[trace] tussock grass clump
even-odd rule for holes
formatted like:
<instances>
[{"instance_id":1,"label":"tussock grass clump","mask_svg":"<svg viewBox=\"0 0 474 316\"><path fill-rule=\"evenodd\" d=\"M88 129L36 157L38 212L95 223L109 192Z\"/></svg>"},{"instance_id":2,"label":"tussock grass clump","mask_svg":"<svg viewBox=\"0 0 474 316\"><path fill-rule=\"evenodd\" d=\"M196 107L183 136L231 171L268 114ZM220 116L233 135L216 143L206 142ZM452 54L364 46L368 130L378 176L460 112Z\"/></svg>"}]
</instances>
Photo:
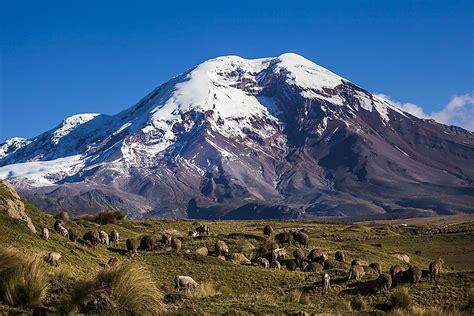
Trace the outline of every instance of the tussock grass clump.
<instances>
[{"instance_id":1,"label":"tussock grass clump","mask_svg":"<svg viewBox=\"0 0 474 316\"><path fill-rule=\"evenodd\" d=\"M77 306L80 312L89 312L96 308L100 310L117 311L124 310L139 315L155 315L161 313L163 309L163 295L156 285L149 271L143 267L136 264L129 264L110 270L105 270L98 273L94 280L85 282L81 282L76 285L70 296L70 301L64 304L71 311ZM97 306L97 302L101 302Z\"/></svg>"},{"instance_id":2,"label":"tussock grass clump","mask_svg":"<svg viewBox=\"0 0 474 316\"><path fill-rule=\"evenodd\" d=\"M406 309L411 305L412 300L407 288L406 287L402 287L395 290L390 296L390 301L392 305L393 308Z\"/></svg>"},{"instance_id":3,"label":"tussock grass clump","mask_svg":"<svg viewBox=\"0 0 474 316\"><path fill-rule=\"evenodd\" d=\"M60 211L60 212L53 216L53 218L57 219L58 220L66 221L70 221L70 217L68 213L65 211Z\"/></svg>"},{"instance_id":4,"label":"tussock grass clump","mask_svg":"<svg viewBox=\"0 0 474 316\"><path fill-rule=\"evenodd\" d=\"M366 310L368 306L367 307L367 303L365 300L361 295L358 295L353 297L347 302L349 302L350 310L354 310L359 311Z\"/></svg>"},{"instance_id":5,"label":"tussock grass clump","mask_svg":"<svg viewBox=\"0 0 474 316\"><path fill-rule=\"evenodd\" d=\"M104 211L91 215L84 215L78 218L81 220L84 220L96 223L102 225L112 224L116 224L124 220L127 214L123 211Z\"/></svg>"},{"instance_id":6,"label":"tussock grass clump","mask_svg":"<svg viewBox=\"0 0 474 316\"><path fill-rule=\"evenodd\" d=\"M197 288L189 293L189 296L199 298L210 297L217 296L222 294L221 291L216 288L216 286L210 283L205 282L200 284Z\"/></svg>"},{"instance_id":7,"label":"tussock grass clump","mask_svg":"<svg viewBox=\"0 0 474 316\"><path fill-rule=\"evenodd\" d=\"M388 314L391 316L456 316L467 315L457 310L444 309L439 307L428 307L416 306L414 305L406 309L397 309L393 310Z\"/></svg>"},{"instance_id":8,"label":"tussock grass clump","mask_svg":"<svg viewBox=\"0 0 474 316\"><path fill-rule=\"evenodd\" d=\"M29 259L25 259L10 249L0 249L0 298L8 304L12 306L19 307L34 308L40 306L46 294L48 286L48 279L43 267L43 263L40 257L36 256Z\"/></svg>"},{"instance_id":9,"label":"tussock grass clump","mask_svg":"<svg viewBox=\"0 0 474 316\"><path fill-rule=\"evenodd\" d=\"M284 301L286 302L299 304L308 305L311 303L311 299L308 293L300 289L295 289L291 291L284 297Z\"/></svg>"}]
</instances>

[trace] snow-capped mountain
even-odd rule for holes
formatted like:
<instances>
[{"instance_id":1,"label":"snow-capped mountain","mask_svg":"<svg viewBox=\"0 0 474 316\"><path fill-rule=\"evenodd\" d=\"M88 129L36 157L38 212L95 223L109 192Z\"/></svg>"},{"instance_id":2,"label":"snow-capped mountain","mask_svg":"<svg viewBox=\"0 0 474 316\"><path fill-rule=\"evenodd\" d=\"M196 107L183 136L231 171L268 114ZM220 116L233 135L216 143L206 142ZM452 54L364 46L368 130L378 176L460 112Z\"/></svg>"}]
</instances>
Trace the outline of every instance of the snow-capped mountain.
<instances>
[{"instance_id":1,"label":"snow-capped mountain","mask_svg":"<svg viewBox=\"0 0 474 316\"><path fill-rule=\"evenodd\" d=\"M63 208L73 213L88 213L103 209L120 208L137 217L158 216L208 218L306 217L321 216L394 216L442 213L472 212L474 203L474 134L463 129L417 118L324 68L296 54L288 53L275 58L247 60L236 56L219 57L205 62L161 85L132 107L113 116L98 114L80 114L67 118L55 128L29 140L13 138L0 146L0 178L8 178L33 204L52 212Z\"/></svg>"}]
</instances>

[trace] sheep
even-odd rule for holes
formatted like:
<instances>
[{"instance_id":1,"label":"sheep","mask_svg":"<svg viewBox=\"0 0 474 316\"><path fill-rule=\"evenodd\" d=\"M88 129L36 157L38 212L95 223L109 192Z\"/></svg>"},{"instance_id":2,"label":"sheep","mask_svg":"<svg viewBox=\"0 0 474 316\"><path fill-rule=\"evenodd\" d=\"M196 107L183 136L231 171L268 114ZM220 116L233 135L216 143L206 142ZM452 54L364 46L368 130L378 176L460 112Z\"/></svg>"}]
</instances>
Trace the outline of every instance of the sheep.
<instances>
[{"instance_id":1,"label":"sheep","mask_svg":"<svg viewBox=\"0 0 474 316\"><path fill-rule=\"evenodd\" d=\"M378 274L381 274L382 272L382 267L380 263L376 262L374 263L370 263L369 266L370 267L374 269Z\"/></svg>"},{"instance_id":2,"label":"sheep","mask_svg":"<svg viewBox=\"0 0 474 316\"><path fill-rule=\"evenodd\" d=\"M209 235L209 229L208 225L203 224L196 228L196 230L199 234L200 235Z\"/></svg>"},{"instance_id":3,"label":"sheep","mask_svg":"<svg viewBox=\"0 0 474 316\"><path fill-rule=\"evenodd\" d=\"M257 265L262 267L266 269L268 269L270 264L268 260L266 258L260 257L256 259L256 263Z\"/></svg>"},{"instance_id":4,"label":"sheep","mask_svg":"<svg viewBox=\"0 0 474 316\"><path fill-rule=\"evenodd\" d=\"M386 273L381 273L378 277L376 281L376 283L378 288L383 290L386 293L388 293L392 285L392 278L390 274Z\"/></svg>"},{"instance_id":5,"label":"sheep","mask_svg":"<svg viewBox=\"0 0 474 316\"><path fill-rule=\"evenodd\" d=\"M392 256L403 262L408 263L410 263L410 257L408 255L404 254L400 254L396 253L398 254L393 254Z\"/></svg>"},{"instance_id":6,"label":"sheep","mask_svg":"<svg viewBox=\"0 0 474 316\"><path fill-rule=\"evenodd\" d=\"M195 252L196 254L204 256L207 256L209 252L207 247L201 247L195 250Z\"/></svg>"},{"instance_id":7,"label":"sheep","mask_svg":"<svg viewBox=\"0 0 474 316\"><path fill-rule=\"evenodd\" d=\"M437 280L437 278L439 278L444 264L444 260L441 258L439 258L435 261L430 262L429 267L429 271L430 281L433 280L436 282Z\"/></svg>"},{"instance_id":8,"label":"sheep","mask_svg":"<svg viewBox=\"0 0 474 316\"><path fill-rule=\"evenodd\" d=\"M300 271L306 271L307 267L309 266L309 262L307 261L302 261L299 266L300 266Z\"/></svg>"},{"instance_id":9,"label":"sheep","mask_svg":"<svg viewBox=\"0 0 474 316\"><path fill-rule=\"evenodd\" d=\"M177 290L185 289L185 291L189 291L198 287L199 285L194 279L188 276L177 276L174 278L175 288Z\"/></svg>"},{"instance_id":10,"label":"sheep","mask_svg":"<svg viewBox=\"0 0 474 316\"><path fill-rule=\"evenodd\" d=\"M53 227L55 231L59 232L59 227L64 225L64 222L63 221L58 219L58 220L55 221Z\"/></svg>"},{"instance_id":11,"label":"sheep","mask_svg":"<svg viewBox=\"0 0 474 316\"><path fill-rule=\"evenodd\" d=\"M140 241L140 250L152 251L154 249L155 245L155 239L150 235L143 235Z\"/></svg>"},{"instance_id":12,"label":"sheep","mask_svg":"<svg viewBox=\"0 0 474 316\"><path fill-rule=\"evenodd\" d=\"M314 262L309 264L308 265L305 269L306 273L307 272L319 273L323 271L323 266L321 264Z\"/></svg>"},{"instance_id":13,"label":"sheep","mask_svg":"<svg viewBox=\"0 0 474 316\"><path fill-rule=\"evenodd\" d=\"M59 226L59 233L63 236L67 238L69 238L68 234L68 230L63 226Z\"/></svg>"},{"instance_id":14,"label":"sheep","mask_svg":"<svg viewBox=\"0 0 474 316\"><path fill-rule=\"evenodd\" d=\"M172 239L172 237L166 234L163 234L161 240L161 244L162 242L163 247L168 248L166 247L171 247Z\"/></svg>"},{"instance_id":15,"label":"sheep","mask_svg":"<svg viewBox=\"0 0 474 316\"><path fill-rule=\"evenodd\" d=\"M220 240L218 240L215 245L215 252L219 257L219 255L223 255L229 253L229 251L228 247L224 241Z\"/></svg>"},{"instance_id":16,"label":"sheep","mask_svg":"<svg viewBox=\"0 0 474 316\"><path fill-rule=\"evenodd\" d=\"M97 230L92 230L94 231L89 231L84 234L83 239L86 243L90 243L95 249L95 247L100 241L100 238L99 233Z\"/></svg>"},{"instance_id":17,"label":"sheep","mask_svg":"<svg viewBox=\"0 0 474 316\"><path fill-rule=\"evenodd\" d=\"M342 262L345 262L345 257L343 252L341 251L336 251L335 256L335 260Z\"/></svg>"},{"instance_id":18,"label":"sheep","mask_svg":"<svg viewBox=\"0 0 474 316\"><path fill-rule=\"evenodd\" d=\"M133 257L136 253L137 255L138 244L139 244L137 239L135 238L128 238L126 241L126 246L129 253L130 257Z\"/></svg>"},{"instance_id":19,"label":"sheep","mask_svg":"<svg viewBox=\"0 0 474 316\"><path fill-rule=\"evenodd\" d=\"M173 238L171 242L171 247L178 252L180 251L182 247L182 243L181 240L177 239L178 238Z\"/></svg>"},{"instance_id":20,"label":"sheep","mask_svg":"<svg viewBox=\"0 0 474 316\"><path fill-rule=\"evenodd\" d=\"M42 238L46 240L50 239L49 238L49 229L47 228L43 228L42 234Z\"/></svg>"},{"instance_id":21,"label":"sheep","mask_svg":"<svg viewBox=\"0 0 474 316\"><path fill-rule=\"evenodd\" d=\"M118 265L118 259L115 257L113 257L109 259L107 264L109 268L113 269L114 268Z\"/></svg>"},{"instance_id":22,"label":"sheep","mask_svg":"<svg viewBox=\"0 0 474 316\"><path fill-rule=\"evenodd\" d=\"M243 265L250 265L251 263L251 261L242 253L233 253L231 256L231 260L235 263Z\"/></svg>"},{"instance_id":23,"label":"sheep","mask_svg":"<svg viewBox=\"0 0 474 316\"><path fill-rule=\"evenodd\" d=\"M404 270L404 268L397 264L390 267L390 275L392 280L395 285L398 285L401 280Z\"/></svg>"},{"instance_id":24,"label":"sheep","mask_svg":"<svg viewBox=\"0 0 474 316\"><path fill-rule=\"evenodd\" d=\"M286 258L286 256L287 254L285 249L283 248L277 248L272 251L272 261L279 260L281 257L282 259Z\"/></svg>"},{"instance_id":25,"label":"sheep","mask_svg":"<svg viewBox=\"0 0 474 316\"><path fill-rule=\"evenodd\" d=\"M270 225L266 225L263 229L263 231L264 235L269 236L271 236L272 235L274 230L272 226Z\"/></svg>"},{"instance_id":26,"label":"sheep","mask_svg":"<svg viewBox=\"0 0 474 316\"><path fill-rule=\"evenodd\" d=\"M353 259L351 262L351 266L358 265L362 265L362 262L358 259Z\"/></svg>"},{"instance_id":27,"label":"sheep","mask_svg":"<svg viewBox=\"0 0 474 316\"><path fill-rule=\"evenodd\" d=\"M311 250L307 257L310 262L317 262L321 264L326 260L328 259L328 257L326 253L321 249L320 248L316 248L316 249Z\"/></svg>"},{"instance_id":28,"label":"sheep","mask_svg":"<svg viewBox=\"0 0 474 316\"><path fill-rule=\"evenodd\" d=\"M116 230L112 230L109 235L109 238L110 246L115 247L117 247L119 242L120 236L118 231Z\"/></svg>"},{"instance_id":29,"label":"sheep","mask_svg":"<svg viewBox=\"0 0 474 316\"><path fill-rule=\"evenodd\" d=\"M199 233L195 231L189 231L188 233L188 237L190 237L194 239L195 238L199 236Z\"/></svg>"},{"instance_id":30,"label":"sheep","mask_svg":"<svg viewBox=\"0 0 474 316\"><path fill-rule=\"evenodd\" d=\"M323 264L325 270L332 269L345 269L346 267L345 263L332 259L328 259L324 261Z\"/></svg>"},{"instance_id":31,"label":"sheep","mask_svg":"<svg viewBox=\"0 0 474 316\"><path fill-rule=\"evenodd\" d=\"M270 269L280 270L281 269L281 265L279 261L273 260L270 264Z\"/></svg>"},{"instance_id":32,"label":"sheep","mask_svg":"<svg viewBox=\"0 0 474 316\"><path fill-rule=\"evenodd\" d=\"M68 230L68 234L69 240L73 242L77 242L78 240L78 235L75 229L73 228L69 228Z\"/></svg>"},{"instance_id":33,"label":"sheep","mask_svg":"<svg viewBox=\"0 0 474 316\"><path fill-rule=\"evenodd\" d=\"M295 251L294 249L293 255L298 265L301 265L303 259L305 254L304 255L304 251L300 249L296 249Z\"/></svg>"},{"instance_id":34,"label":"sheep","mask_svg":"<svg viewBox=\"0 0 474 316\"><path fill-rule=\"evenodd\" d=\"M363 266L359 265L355 265L350 267L349 272L348 280L350 280L354 278L357 282L360 282L364 276L365 274L365 272Z\"/></svg>"},{"instance_id":35,"label":"sheep","mask_svg":"<svg viewBox=\"0 0 474 316\"><path fill-rule=\"evenodd\" d=\"M364 270L365 274L370 275L377 275L379 274L375 269L370 266L366 265L362 265L362 266Z\"/></svg>"},{"instance_id":36,"label":"sheep","mask_svg":"<svg viewBox=\"0 0 474 316\"><path fill-rule=\"evenodd\" d=\"M302 247L307 248L308 248L309 244L309 239L310 239L308 235L302 232L299 231L294 233L294 241L300 244Z\"/></svg>"},{"instance_id":37,"label":"sheep","mask_svg":"<svg viewBox=\"0 0 474 316\"><path fill-rule=\"evenodd\" d=\"M62 255L60 253L54 252L49 252L47 259L47 262L51 264L52 265L57 266L55 267L59 266L59 260L61 259Z\"/></svg>"},{"instance_id":38,"label":"sheep","mask_svg":"<svg viewBox=\"0 0 474 316\"><path fill-rule=\"evenodd\" d=\"M108 246L109 244L109 236L105 231L101 231L99 232L100 242Z\"/></svg>"},{"instance_id":39,"label":"sheep","mask_svg":"<svg viewBox=\"0 0 474 316\"><path fill-rule=\"evenodd\" d=\"M276 234L274 238L275 240L280 246L286 243L290 245L292 245L294 242L294 236L292 232L282 232L277 234Z\"/></svg>"},{"instance_id":40,"label":"sheep","mask_svg":"<svg viewBox=\"0 0 474 316\"><path fill-rule=\"evenodd\" d=\"M417 286L421 278L422 274L422 269L417 266L410 266L407 271L404 272L403 275L408 282L412 283L413 286Z\"/></svg>"},{"instance_id":41,"label":"sheep","mask_svg":"<svg viewBox=\"0 0 474 316\"><path fill-rule=\"evenodd\" d=\"M296 261L294 260L288 260L286 263L286 267L288 271L295 271L298 265Z\"/></svg>"},{"instance_id":42,"label":"sheep","mask_svg":"<svg viewBox=\"0 0 474 316\"><path fill-rule=\"evenodd\" d=\"M322 286L323 284L322 290L322 294L327 294L330 289L330 277L328 273L324 273L322 276Z\"/></svg>"}]
</instances>

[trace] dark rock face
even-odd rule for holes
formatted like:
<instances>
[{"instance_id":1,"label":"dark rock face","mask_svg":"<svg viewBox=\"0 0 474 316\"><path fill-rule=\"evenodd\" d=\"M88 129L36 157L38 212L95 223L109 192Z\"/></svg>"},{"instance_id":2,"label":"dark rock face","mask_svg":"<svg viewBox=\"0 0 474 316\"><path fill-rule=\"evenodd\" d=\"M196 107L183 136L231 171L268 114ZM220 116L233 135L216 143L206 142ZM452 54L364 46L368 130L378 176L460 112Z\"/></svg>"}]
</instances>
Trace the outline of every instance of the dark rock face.
<instances>
[{"instance_id":1,"label":"dark rock face","mask_svg":"<svg viewBox=\"0 0 474 316\"><path fill-rule=\"evenodd\" d=\"M224 116L215 105L208 108L197 107L180 112L179 120L170 125L174 138L165 149L156 154L146 150L168 136L166 129L155 128L150 131L149 115L156 106L153 100L170 98L169 87L187 80L184 74L161 86L133 107L115 116L100 115L74 129L54 144L50 140L51 131L41 135L0 159L0 166L27 161L39 157L44 160L66 156L64 152L83 155L84 167L64 175L49 175L56 185L44 186L31 186L22 178L11 179L19 190L34 204L50 212L65 209L73 213L90 213L105 209L124 209L133 217L175 217L241 219L264 218L307 218L324 216L378 218L474 212L474 133L455 126L447 126L428 120L423 120L401 111L345 79L330 87L300 85L288 79L288 70L279 69L276 61L270 62L254 73L238 69L227 72L218 72L219 78L233 81L226 90L230 100L212 102L233 102L231 95L236 89L257 100L268 110L268 115ZM226 126L241 126L238 136L228 135ZM129 127L121 129L114 128L128 123Z\"/></svg>"}]
</instances>

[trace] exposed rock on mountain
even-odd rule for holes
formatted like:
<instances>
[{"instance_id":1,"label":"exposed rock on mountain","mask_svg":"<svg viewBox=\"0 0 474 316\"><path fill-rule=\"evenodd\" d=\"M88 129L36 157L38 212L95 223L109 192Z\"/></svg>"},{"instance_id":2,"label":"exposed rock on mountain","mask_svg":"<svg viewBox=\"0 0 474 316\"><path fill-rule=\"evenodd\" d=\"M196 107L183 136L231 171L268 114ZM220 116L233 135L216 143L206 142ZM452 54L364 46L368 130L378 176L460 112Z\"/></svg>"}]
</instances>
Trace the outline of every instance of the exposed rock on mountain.
<instances>
[{"instance_id":1,"label":"exposed rock on mountain","mask_svg":"<svg viewBox=\"0 0 474 316\"><path fill-rule=\"evenodd\" d=\"M26 222L28 228L34 233L36 233L36 229L32 222L30 218L27 214L25 210L25 206L20 197L8 181L4 180L0 180L0 212L5 212L10 218L22 220Z\"/></svg>"}]
</instances>

